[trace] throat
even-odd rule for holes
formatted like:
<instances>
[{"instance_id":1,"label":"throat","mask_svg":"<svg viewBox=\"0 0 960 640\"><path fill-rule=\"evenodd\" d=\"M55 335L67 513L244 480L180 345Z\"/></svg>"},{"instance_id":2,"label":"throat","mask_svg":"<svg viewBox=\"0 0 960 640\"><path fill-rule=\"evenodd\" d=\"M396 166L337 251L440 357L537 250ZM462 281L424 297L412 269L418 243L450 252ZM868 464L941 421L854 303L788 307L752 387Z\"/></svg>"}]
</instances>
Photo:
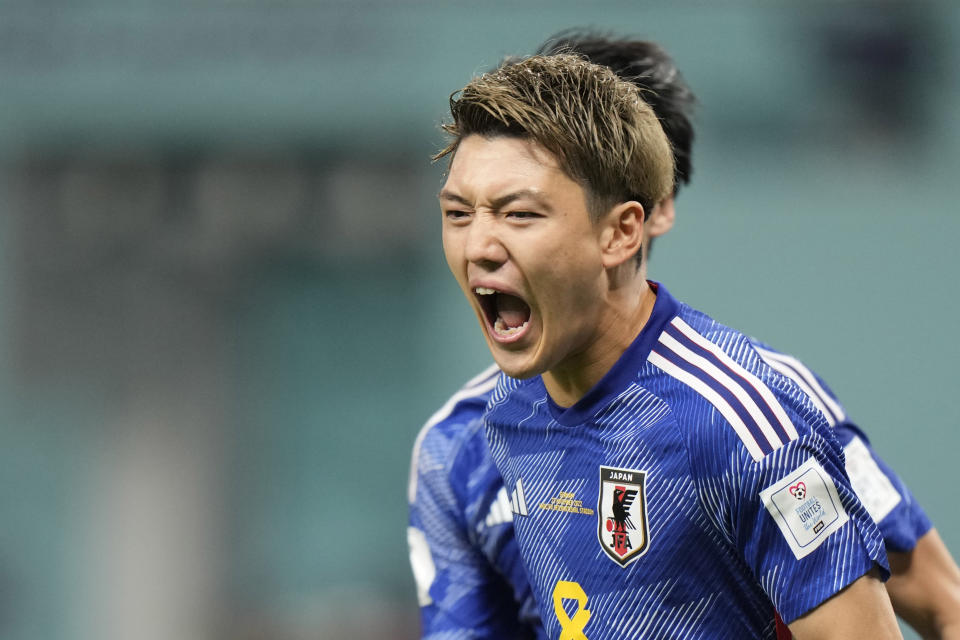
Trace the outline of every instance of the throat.
<instances>
[{"instance_id":1,"label":"throat","mask_svg":"<svg viewBox=\"0 0 960 640\"><path fill-rule=\"evenodd\" d=\"M593 362L570 368L559 366L543 373L542 378L544 385L552 400L560 407L568 408L574 405L590 391L603 377L609 368L606 362Z\"/></svg>"},{"instance_id":2,"label":"throat","mask_svg":"<svg viewBox=\"0 0 960 640\"><path fill-rule=\"evenodd\" d=\"M569 407L575 404L582 398L613 368L642 332L650 319L656 300L656 292L647 286L639 297L636 305L621 312L611 314L599 323L595 336L583 350L571 355L542 375L543 382L553 401L561 407Z\"/></svg>"}]
</instances>

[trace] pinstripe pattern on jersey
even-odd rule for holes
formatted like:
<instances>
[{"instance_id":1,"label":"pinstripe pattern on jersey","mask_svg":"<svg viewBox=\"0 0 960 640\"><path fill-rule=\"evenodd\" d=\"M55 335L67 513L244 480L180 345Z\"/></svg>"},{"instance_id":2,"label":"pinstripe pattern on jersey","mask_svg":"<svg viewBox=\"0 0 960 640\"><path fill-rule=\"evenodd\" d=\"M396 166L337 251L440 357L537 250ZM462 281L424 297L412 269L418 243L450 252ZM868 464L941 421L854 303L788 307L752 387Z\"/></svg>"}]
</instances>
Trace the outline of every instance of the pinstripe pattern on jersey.
<instances>
[{"instance_id":1,"label":"pinstripe pattern on jersey","mask_svg":"<svg viewBox=\"0 0 960 640\"><path fill-rule=\"evenodd\" d=\"M411 525L419 530L432 532L431 545L445 549L445 560L457 571L461 563L466 564L470 562L472 551L464 547L456 531L444 526L445 514L457 509L458 499L449 483L434 481L443 475L450 460L450 453L458 447L464 435L483 427L479 420L466 426L464 434L454 434L432 429L425 431L429 436L422 439L415 459L422 486L430 490L420 490L415 517L411 519ZM447 585L442 592L442 602L447 603L458 603L469 598L474 586L468 581L455 579L444 574L444 566L438 565L431 584L417 584L431 604L436 598L432 589L434 581L443 580Z\"/></svg>"},{"instance_id":2,"label":"pinstripe pattern on jersey","mask_svg":"<svg viewBox=\"0 0 960 640\"><path fill-rule=\"evenodd\" d=\"M815 552L798 562L759 498L759 491L789 474L813 454L838 484L845 484L834 440L820 436L825 420L799 387L766 365L746 337L683 305L668 307L646 335L641 335L590 395L566 410L551 403L541 378L519 381L504 377L492 395L485 424L490 450L509 491L522 478L530 509L530 517L514 517L514 527L528 578L540 604L547 635L555 640L564 632L552 608L551 595L558 581L575 581L582 586L592 615L583 632L593 640L645 637L724 640L775 639L774 606L792 621L866 571L883 552L878 536L847 485L837 489L854 522L834 532ZM600 510L597 465L646 471L649 550L627 568L609 560L596 536L606 517ZM597 509L593 516L538 508L562 491ZM730 426L737 420L758 451L749 452L742 435ZM669 296L661 288L657 304ZM659 365L682 372L674 376ZM726 405L726 416L716 404Z\"/></svg>"},{"instance_id":3,"label":"pinstripe pattern on jersey","mask_svg":"<svg viewBox=\"0 0 960 640\"><path fill-rule=\"evenodd\" d=\"M759 460L798 436L796 429L781 405L767 385L728 356L720 347L706 339L680 318L675 317L660 336L647 360L666 373L688 385L709 401L726 419L737 433L754 460Z\"/></svg>"},{"instance_id":4,"label":"pinstripe pattern on jersey","mask_svg":"<svg viewBox=\"0 0 960 640\"><path fill-rule=\"evenodd\" d=\"M432 576L415 572L419 592L425 592L427 604L421 607L421 627L423 640L466 640L497 637L515 637L521 627L529 629L531 638L546 639L515 541L508 496L488 450L481 416L492 391L490 383L499 373L496 367L491 367L458 390L458 397L434 417L418 438L415 467L418 471L415 500L410 506L409 529L426 540L434 569ZM415 545L411 547L411 561L423 554ZM513 588L504 590L504 579Z\"/></svg>"},{"instance_id":5,"label":"pinstripe pattern on jersey","mask_svg":"<svg viewBox=\"0 0 960 640\"><path fill-rule=\"evenodd\" d=\"M829 545L824 545L830 558L824 562L833 569L831 574L822 573L822 568L814 569L814 564L801 562L792 567L788 580L782 574L783 564L779 562L760 563L764 568L758 575L763 590L774 603L794 602L791 606L805 611L819 604L823 596L796 590L796 584L816 583L829 592L837 592L865 572L871 563L864 564L856 552L856 547L868 546L868 558L880 554L881 539L864 536L864 530L856 526L844 526L829 535ZM815 433L809 433L771 453L759 463L739 461L736 455L728 456L729 462L720 466L725 469L722 475L702 478L698 483L701 498L711 514L711 519L720 526L726 539L734 543L742 526L737 521L736 509L731 509L729 496L731 487L735 487L734 493L741 493L744 487L764 487L801 466L823 446L822 437ZM838 485L837 489L845 509L860 522L870 521L848 486ZM743 551L749 563L752 557L767 554L780 533L773 534L748 544ZM798 593L802 599L796 604Z\"/></svg>"},{"instance_id":6,"label":"pinstripe pattern on jersey","mask_svg":"<svg viewBox=\"0 0 960 640\"><path fill-rule=\"evenodd\" d=\"M630 598L624 598L622 593L609 593L594 597L590 605L594 611L602 612L611 619L620 621L616 628L616 638L668 638L682 640L692 640L711 637L712 630L702 622L715 604L718 594L714 592L698 599L679 603L674 599L677 585L677 580L666 580L647 585ZM644 603L637 608L636 602Z\"/></svg>"},{"instance_id":7,"label":"pinstripe pattern on jersey","mask_svg":"<svg viewBox=\"0 0 960 640\"><path fill-rule=\"evenodd\" d=\"M828 421L831 427L846 420L846 415L840 404L827 392L814 373L801 362L791 356L756 346L757 352L769 366L791 379L807 394L812 402Z\"/></svg>"},{"instance_id":8,"label":"pinstripe pattern on jersey","mask_svg":"<svg viewBox=\"0 0 960 640\"><path fill-rule=\"evenodd\" d=\"M699 353L709 359L713 358L718 366L722 366L731 377L740 384L763 414L766 421L784 442L797 438L798 434L786 412L767 385L733 359L717 345L702 336L680 318L676 317L666 331L676 336L682 335L687 338L700 349Z\"/></svg>"},{"instance_id":9,"label":"pinstripe pattern on jersey","mask_svg":"<svg viewBox=\"0 0 960 640\"><path fill-rule=\"evenodd\" d=\"M408 502L412 504L416 498L417 485L419 473L420 450L424 439L431 428L448 418L459 403L472 398L478 398L485 395L495 388L500 371L496 365L492 365L473 378L460 390L448 399L446 403L429 418L418 434L413 447L408 484Z\"/></svg>"},{"instance_id":10,"label":"pinstripe pattern on jersey","mask_svg":"<svg viewBox=\"0 0 960 640\"><path fill-rule=\"evenodd\" d=\"M663 466L663 460L679 460L664 456L664 447L675 447L683 459L682 446L675 442L675 429L668 427L670 410L664 401L635 382L598 410L591 420L596 430L591 429L590 448L605 452L611 465L647 470L651 552L656 553L659 545L672 545L670 529L679 521L692 522L718 546L729 547L723 552L729 561L735 561L732 548L721 539L699 505L691 479ZM726 605L717 593L707 590L697 598L687 599L680 592L688 593L689 585L681 586L688 578L650 583L644 581L645 569L636 564L615 570L626 583L636 585L626 590L590 590L588 606L605 624L601 638L669 637L685 640L717 638L717 629L705 620L716 620ZM513 456L508 461L508 477L519 471L532 506L560 490L586 497L579 492L585 480L564 477L564 468L580 465L581 448L564 447L565 436L579 433L583 427L567 428L552 420L541 402L512 414L506 431L488 429L494 457L503 454L501 432L515 446L558 437L560 441L546 450ZM542 593L548 593L558 580L570 578L573 567L612 565L597 541L580 546L572 553L557 554L577 518L585 517L595 531L598 516L586 517L539 510L537 524L526 518L514 518L515 526L521 534L541 539L543 543L529 547L523 556L528 574ZM725 628L723 638L772 638L772 620L767 624L770 612L760 607ZM681 576L698 576L703 558L697 554L680 554L670 566ZM508 409L505 387L516 386L504 378L491 403L491 410ZM546 615L543 621L549 637L556 638L561 633L558 620ZM756 591L749 602L738 603L746 609L766 599ZM765 624L770 628L759 636L753 633ZM587 637L592 637L589 623L586 628ZM525 429L519 422L532 425Z\"/></svg>"}]
</instances>

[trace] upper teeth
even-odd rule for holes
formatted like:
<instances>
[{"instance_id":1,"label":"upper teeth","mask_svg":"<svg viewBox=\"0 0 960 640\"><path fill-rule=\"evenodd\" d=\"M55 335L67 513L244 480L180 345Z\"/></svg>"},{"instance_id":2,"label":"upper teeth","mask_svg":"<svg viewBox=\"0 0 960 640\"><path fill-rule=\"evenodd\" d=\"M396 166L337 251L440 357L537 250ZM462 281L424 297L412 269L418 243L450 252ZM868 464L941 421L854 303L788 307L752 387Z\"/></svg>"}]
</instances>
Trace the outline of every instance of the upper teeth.
<instances>
[{"instance_id":1,"label":"upper teeth","mask_svg":"<svg viewBox=\"0 0 960 640\"><path fill-rule=\"evenodd\" d=\"M476 287L474 292L478 295L492 295L498 292L494 289L483 287Z\"/></svg>"}]
</instances>

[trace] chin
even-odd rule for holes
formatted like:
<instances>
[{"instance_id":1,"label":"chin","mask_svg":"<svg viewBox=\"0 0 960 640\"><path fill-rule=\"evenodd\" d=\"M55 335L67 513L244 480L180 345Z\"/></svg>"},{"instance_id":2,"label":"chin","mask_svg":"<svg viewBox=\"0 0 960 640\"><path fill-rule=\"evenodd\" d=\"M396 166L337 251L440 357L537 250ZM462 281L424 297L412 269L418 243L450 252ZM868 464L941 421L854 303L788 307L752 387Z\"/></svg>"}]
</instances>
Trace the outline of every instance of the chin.
<instances>
[{"instance_id":1,"label":"chin","mask_svg":"<svg viewBox=\"0 0 960 640\"><path fill-rule=\"evenodd\" d=\"M491 348L491 350L494 360L500 369L509 377L522 380L534 377L543 373L545 371L536 365L536 363L530 361L526 358L518 358L516 354L505 353L499 349Z\"/></svg>"}]
</instances>

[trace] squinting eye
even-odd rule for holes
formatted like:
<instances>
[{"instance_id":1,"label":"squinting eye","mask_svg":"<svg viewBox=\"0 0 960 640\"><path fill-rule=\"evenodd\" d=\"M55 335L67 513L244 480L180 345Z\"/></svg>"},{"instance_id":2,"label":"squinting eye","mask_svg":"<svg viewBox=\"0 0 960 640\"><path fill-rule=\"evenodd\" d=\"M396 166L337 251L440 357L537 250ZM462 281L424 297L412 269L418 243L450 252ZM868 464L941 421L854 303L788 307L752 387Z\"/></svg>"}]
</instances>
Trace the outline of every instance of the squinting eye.
<instances>
[{"instance_id":1,"label":"squinting eye","mask_svg":"<svg viewBox=\"0 0 960 640\"><path fill-rule=\"evenodd\" d=\"M507 216L518 219L531 219L535 218L540 217L540 215L532 212L526 211L515 211L507 213Z\"/></svg>"},{"instance_id":2,"label":"squinting eye","mask_svg":"<svg viewBox=\"0 0 960 640\"><path fill-rule=\"evenodd\" d=\"M448 210L444 212L445 217L449 219L455 220L462 219L468 216L467 212L456 210Z\"/></svg>"}]
</instances>

